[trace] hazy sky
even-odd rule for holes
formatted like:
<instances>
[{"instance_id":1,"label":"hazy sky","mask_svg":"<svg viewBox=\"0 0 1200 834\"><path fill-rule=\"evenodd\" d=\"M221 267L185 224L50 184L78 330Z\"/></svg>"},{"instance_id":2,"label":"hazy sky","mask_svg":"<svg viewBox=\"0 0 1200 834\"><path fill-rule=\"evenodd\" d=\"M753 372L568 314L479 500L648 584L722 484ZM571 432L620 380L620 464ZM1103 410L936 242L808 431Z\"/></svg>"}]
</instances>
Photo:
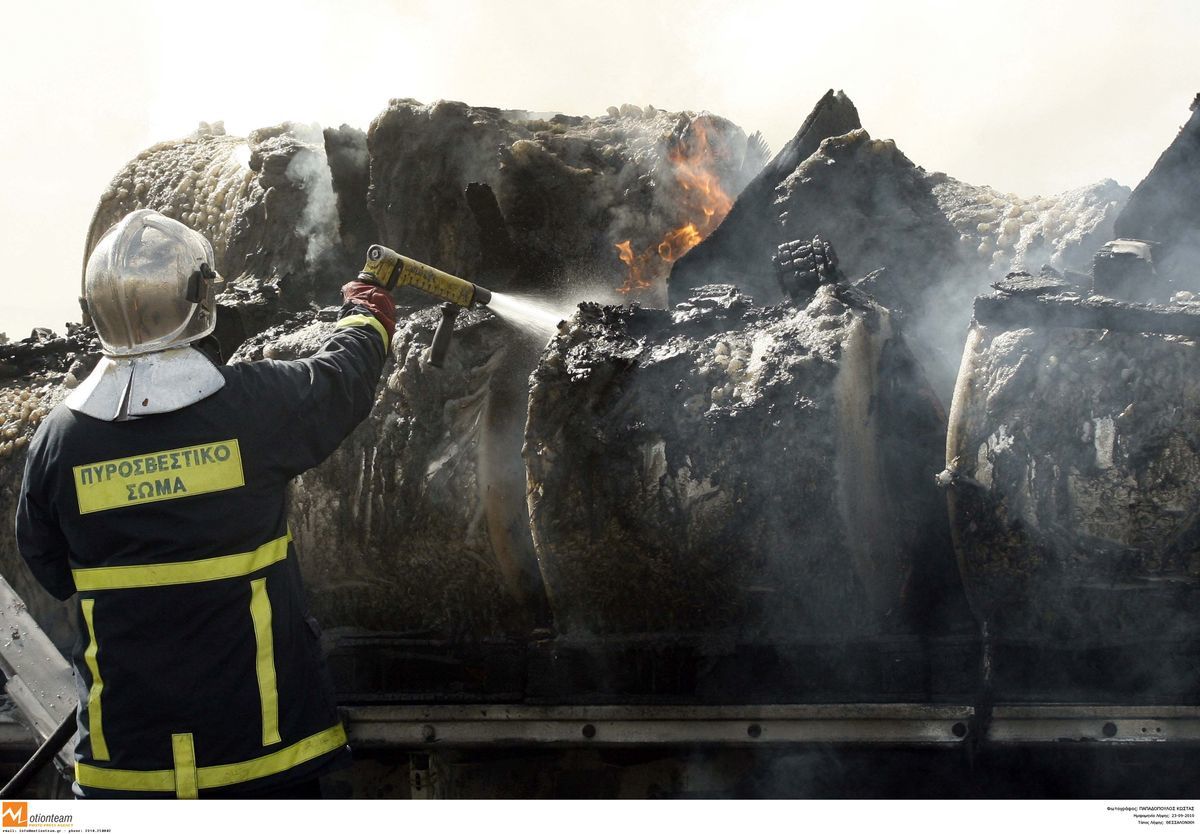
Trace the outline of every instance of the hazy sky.
<instances>
[{"instance_id":1,"label":"hazy sky","mask_svg":"<svg viewBox=\"0 0 1200 834\"><path fill-rule=\"evenodd\" d=\"M456 99L479 105L594 115L623 102L673 109L707 109L763 133L776 151L794 133L814 102L831 86L849 93L873 137L892 138L917 165L1027 196L1046 194L1107 177L1135 186L1188 117L1188 104L1200 88L1200 1L1054 2L869 2L722 1L492 2L337 0L64 3L43 0L5 4L0 43L0 146L7 174L0 196L0 330L21 338L36 324L55 327L79 316L76 302L85 235L98 196L125 162L156 141L187 134L201 121L224 120L230 134L285 120L366 126L389 98Z\"/></svg>"}]
</instances>

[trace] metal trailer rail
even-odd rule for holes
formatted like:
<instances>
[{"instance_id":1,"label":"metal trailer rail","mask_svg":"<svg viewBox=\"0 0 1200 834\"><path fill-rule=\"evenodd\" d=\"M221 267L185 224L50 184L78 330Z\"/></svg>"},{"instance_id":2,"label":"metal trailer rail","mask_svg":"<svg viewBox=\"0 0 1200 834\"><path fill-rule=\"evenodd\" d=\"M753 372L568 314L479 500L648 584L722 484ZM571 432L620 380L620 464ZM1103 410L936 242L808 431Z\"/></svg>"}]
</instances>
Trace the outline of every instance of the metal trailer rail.
<instances>
[{"instance_id":1,"label":"metal trailer rail","mask_svg":"<svg viewBox=\"0 0 1200 834\"><path fill-rule=\"evenodd\" d=\"M815 744L956 746L980 739L985 744L1013 745L1074 743L1103 745L1200 744L1200 707L1056 704L996 706L982 736L976 724L976 708L965 705L875 704L696 706L565 706L481 705L383 705L343 707L343 716L352 745L361 749L434 749L480 747L765 746ZM22 706L19 715L0 715L0 751L32 750L45 736L31 726Z\"/></svg>"},{"instance_id":2,"label":"metal trailer rail","mask_svg":"<svg viewBox=\"0 0 1200 834\"><path fill-rule=\"evenodd\" d=\"M460 747L519 746L579 747L827 744L952 746L977 741L989 744L1078 743L1116 745L1159 743L1200 743L1200 707L1062 704L994 706L985 727L978 726L976 709L969 705L871 704L705 706L568 706L478 705L384 705L347 707L343 710L352 744L364 748L404 748L418 750Z\"/></svg>"},{"instance_id":3,"label":"metal trailer rail","mask_svg":"<svg viewBox=\"0 0 1200 834\"><path fill-rule=\"evenodd\" d=\"M600 749L656 747L769 748L810 745L838 745L887 748L910 747L950 749L969 746L1078 745L1089 747L1159 744L1175 749L1200 743L1200 706L1060 704L997 704L982 711L972 704L862 703L738 705L664 705L386 704L346 705L342 711L352 745L364 751L379 750L416 753L487 748ZM29 614L18 594L0 577L0 669L6 677L5 691L15 710L0 714L0 750L11 755L30 751L46 740L77 705L71 666ZM71 767L69 745L56 758L65 771Z\"/></svg>"}]
</instances>

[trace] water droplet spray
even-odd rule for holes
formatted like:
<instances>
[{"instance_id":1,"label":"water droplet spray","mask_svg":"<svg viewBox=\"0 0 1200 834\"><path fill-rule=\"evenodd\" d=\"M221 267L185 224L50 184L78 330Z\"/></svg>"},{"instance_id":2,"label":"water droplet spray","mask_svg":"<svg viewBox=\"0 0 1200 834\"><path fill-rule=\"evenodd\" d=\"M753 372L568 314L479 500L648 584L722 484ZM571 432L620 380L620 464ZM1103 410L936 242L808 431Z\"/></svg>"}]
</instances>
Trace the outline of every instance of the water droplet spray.
<instances>
[{"instance_id":1,"label":"water droplet spray","mask_svg":"<svg viewBox=\"0 0 1200 834\"><path fill-rule=\"evenodd\" d=\"M553 336L559 323L571 315L572 306L548 302L544 299L526 295L494 292L486 308L522 332L530 336L544 341Z\"/></svg>"}]
</instances>

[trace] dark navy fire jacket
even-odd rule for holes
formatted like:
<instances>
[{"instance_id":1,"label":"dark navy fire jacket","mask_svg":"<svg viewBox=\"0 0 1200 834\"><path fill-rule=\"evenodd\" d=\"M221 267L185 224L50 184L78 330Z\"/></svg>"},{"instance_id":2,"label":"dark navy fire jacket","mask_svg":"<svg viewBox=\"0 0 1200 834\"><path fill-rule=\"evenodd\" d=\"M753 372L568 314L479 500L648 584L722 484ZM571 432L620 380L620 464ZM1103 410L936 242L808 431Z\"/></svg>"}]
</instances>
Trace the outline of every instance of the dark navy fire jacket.
<instances>
[{"instance_id":1,"label":"dark navy fire jacket","mask_svg":"<svg viewBox=\"0 0 1200 834\"><path fill-rule=\"evenodd\" d=\"M349 751L319 647L316 623L308 613L287 517L286 486L292 478L325 460L370 411L389 346L383 326L364 308L347 305L333 335L316 355L298 361L262 361L218 367L226 384L210 397L176 411L117 423L95 419L60 405L47 416L30 444L17 515L18 547L37 580L58 598L77 597L78 637L73 655L79 693L76 792L83 796L220 796L267 789L309 779L345 762Z\"/></svg>"}]
</instances>

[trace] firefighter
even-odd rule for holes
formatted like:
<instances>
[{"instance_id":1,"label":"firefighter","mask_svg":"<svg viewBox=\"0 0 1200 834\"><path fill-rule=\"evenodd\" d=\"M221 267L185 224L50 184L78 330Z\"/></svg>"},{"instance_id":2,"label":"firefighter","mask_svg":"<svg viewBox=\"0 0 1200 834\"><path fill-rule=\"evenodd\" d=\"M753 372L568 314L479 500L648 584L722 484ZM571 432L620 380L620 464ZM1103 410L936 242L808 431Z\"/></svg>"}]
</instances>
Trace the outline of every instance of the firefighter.
<instances>
[{"instance_id":1,"label":"firefighter","mask_svg":"<svg viewBox=\"0 0 1200 834\"><path fill-rule=\"evenodd\" d=\"M285 490L289 480L325 460L369 413L395 328L395 308L386 290L355 280L343 287L345 305L332 337L310 359L222 365L213 356L216 293L221 284L209 241L186 226L151 210L131 212L103 236L85 266L84 300L105 354L93 372L43 422L29 448L17 513L18 548L37 580L58 599L76 598L77 636L73 658L79 698L74 792L81 797L319 797L318 776L347 763L349 751L319 647L317 624L308 613L288 520Z\"/></svg>"}]
</instances>

